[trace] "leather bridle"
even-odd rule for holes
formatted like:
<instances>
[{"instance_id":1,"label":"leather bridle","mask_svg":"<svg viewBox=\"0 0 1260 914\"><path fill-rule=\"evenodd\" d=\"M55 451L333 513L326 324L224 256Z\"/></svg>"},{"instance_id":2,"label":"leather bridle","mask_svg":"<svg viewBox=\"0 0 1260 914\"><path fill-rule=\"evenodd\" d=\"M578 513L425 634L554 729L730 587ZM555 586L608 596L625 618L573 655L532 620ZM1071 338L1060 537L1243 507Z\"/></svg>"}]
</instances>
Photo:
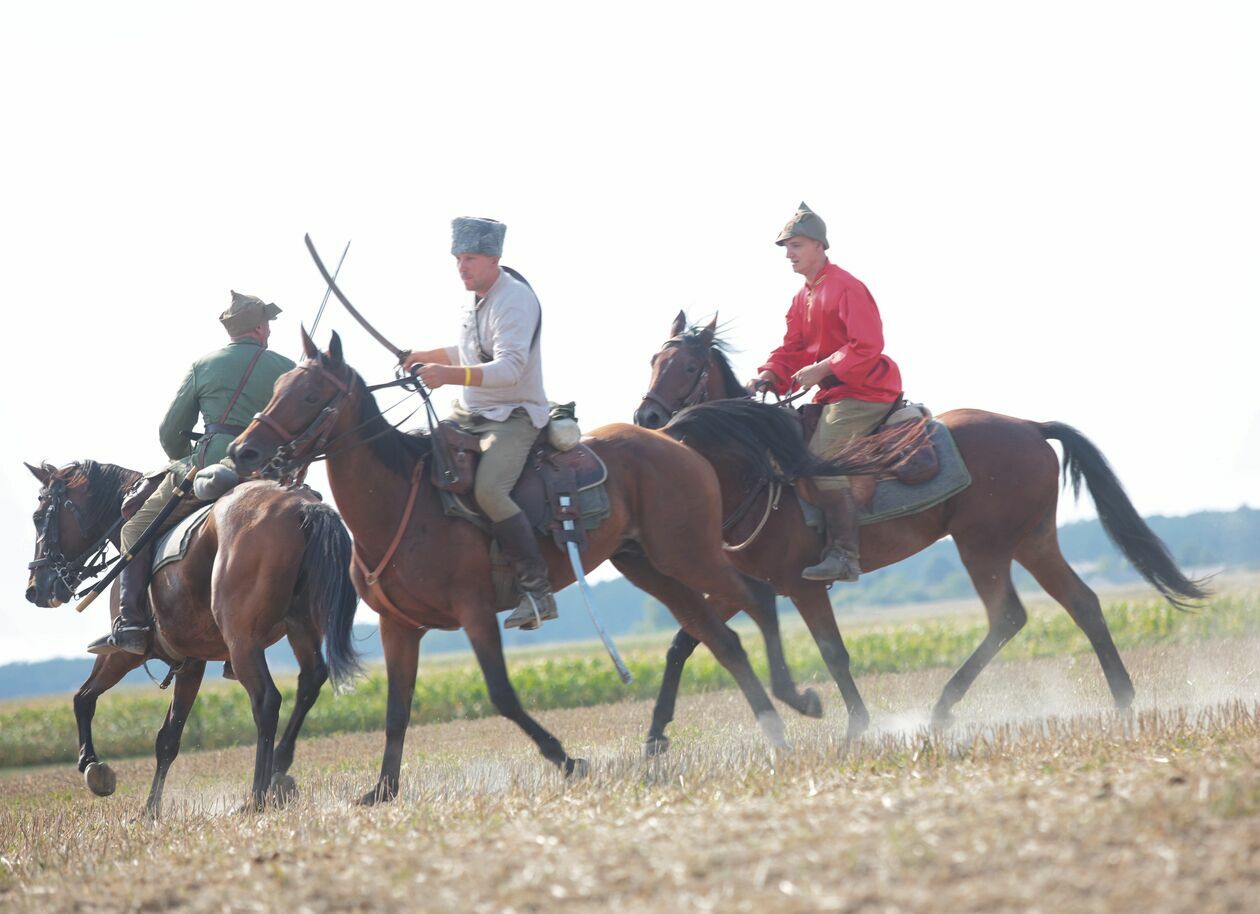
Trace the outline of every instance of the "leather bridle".
<instances>
[{"instance_id":1,"label":"leather bridle","mask_svg":"<svg viewBox=\"0 0 1260 914\"><path fill-rule=\"evenodd\" d=\"M69 559L62 552L60 540L60 511L63 507L70 512L84 538L90 537L90 527L94 527L101 518L94 518L90 524L86 522L78 506L66 496L67 484L66 479L56 478L41 494L49 499L39 521L40 535L35 559L28 564L28 569L34 576L47 569L73 595L84 579L94 577L118 559L105 560L104 555L114 536L125 522L121 515L112 526L99 536L75 558Z\"/></svg>"},{"instance_id":2,"label":"leather bridle","mask_svg":"<svg viewBox=\"0 0 1260 914\"><path fill-rule=\"evenodd\" d=\"M703 361L703 365L690 389L677 405L669 404L652 389L643 395L643 400L654 404L661 408L670 419L683 409L700 403L704 401L710 366L710 360L706 351ZM685 348L689 343L688 339L681 337L675 337L666 341L661 351L671 348Z\"/></svg>"},{"instance_id":3,"label":"leather bridle","mask_svg":"<svg viewBox=\"0 0 1260 914\"><path fill-rule=\"evenodd\" d=\"M347 366L345 378L339 377L317 360L309 359L297 366L298 370L309 371L332 384L336 391L331 399L303 430L296 432L291 431L273 417L261 412L254 414L251 427L256 423L266 427L277 435L281 442L272 458L259 474L265 477L296 477L304 473L309 464L321 457L341 408L352 394L351 374Z\"/></svg>"}]
</instances>

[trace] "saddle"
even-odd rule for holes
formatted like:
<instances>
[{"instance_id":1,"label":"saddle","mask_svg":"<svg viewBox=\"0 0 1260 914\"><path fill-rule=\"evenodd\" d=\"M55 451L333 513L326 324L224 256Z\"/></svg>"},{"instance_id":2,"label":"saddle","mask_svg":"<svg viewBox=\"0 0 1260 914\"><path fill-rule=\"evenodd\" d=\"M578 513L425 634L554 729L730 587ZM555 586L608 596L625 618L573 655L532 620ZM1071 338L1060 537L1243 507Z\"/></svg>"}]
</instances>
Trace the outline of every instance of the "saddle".
<instances>
[{"instance_id":1,"label":"saddle","mask_svg":"<svg viewBox=\"0 0 1260 914\"><path fill-rule=\"evenodd\" d=\"M909 434L906 440L897 443L903 456L895 465L890 477L907 486L920 485L936 478L940 471L940 458L925 421L932 418L931 412L921 404L909 403L900 395L890 406L882 421L864 437L877 437L884 434L893 437L899 433L909 433L908 423L924 422L923 434ZM874 501L878 476L850 476L852 493L858 506L869 511ZM823 404L807 404L797 410L806 443L811 440L822 412Z\"/></svg>"},{"instance_id":2,"label":"saddle","mask_svg":"<svg viewBox=\"0 0 1260 914\"><path fill-rule=\"evenodd\" d=\"M531 450L522 473L511 493L512 500L520 506L533 527L541 533L551 536L563 552L568 542L575 542L581 551L586 546L586 530L596 528L609 514L609 501L604 487L607 477L607 466L592 449L581 443L565 451L556 450L547 440L547 430L543 429ZM490 524L471 493L480 451L480 442L477 437L460 429L456 423L445 420L440 422L433 437L433 446L443 448L447 472L443 473L440 460L432 460L431 479L440 491L448 514L463 517L488 530Z\"/></svg>"}]
</instances>

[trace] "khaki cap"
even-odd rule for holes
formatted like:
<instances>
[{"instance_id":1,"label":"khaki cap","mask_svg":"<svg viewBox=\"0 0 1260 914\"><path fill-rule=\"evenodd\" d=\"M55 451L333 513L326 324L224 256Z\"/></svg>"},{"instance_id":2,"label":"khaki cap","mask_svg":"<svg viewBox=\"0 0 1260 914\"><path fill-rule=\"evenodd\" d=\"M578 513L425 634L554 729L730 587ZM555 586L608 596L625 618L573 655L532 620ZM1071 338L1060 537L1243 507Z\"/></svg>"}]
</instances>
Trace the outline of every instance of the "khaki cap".
<instances>
[{"instance_id":1,"label":"khaki cap","mask_svg":"<svg viewBox=\"0 0 1260 914\"><path fill-rule=\"evenodd\" d=\"M259 327L266 321L273 320L281 313L281 309L273 303L265 303L258 297L231 291L232 301L230 307L219 316L220 321L232 338L241 336Z\"/></svg>"},{"instance_id":2,"label":"khaki cap","mask_svg":"<svg viewBox=\"0 0 1260 914\"><path fill-rule=\"evenodd\" d=\"M824 251L830 247L826 237L826 223L803 202L802 202L793 217L784 227L776 241L777 245L781 246L785 245L788 239L795 236L804 237L819 241L823 244Z\"/></svg>"}]
</instances>

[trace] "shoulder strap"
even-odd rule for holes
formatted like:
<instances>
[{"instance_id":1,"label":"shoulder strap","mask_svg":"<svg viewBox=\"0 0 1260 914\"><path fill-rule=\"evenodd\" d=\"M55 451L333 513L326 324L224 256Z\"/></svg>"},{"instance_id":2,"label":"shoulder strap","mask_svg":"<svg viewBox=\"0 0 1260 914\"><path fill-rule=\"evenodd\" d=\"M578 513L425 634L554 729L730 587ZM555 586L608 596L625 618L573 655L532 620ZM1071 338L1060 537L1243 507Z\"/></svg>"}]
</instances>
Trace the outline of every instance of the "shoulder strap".
<instances>
[{"instance_id":1,"label":"shoulder strap","mask_svg":"<svg viewBox=\"0 0 1260 914\"><path fill-rule=\"evenodd\" d=\"M231 412L249 380L255 367L262 355L266 351L261 345L247 366L240 383L233 394L229 402L227 407L218 421L218 424L225 424Z\"/></svg>"}]
</instances>

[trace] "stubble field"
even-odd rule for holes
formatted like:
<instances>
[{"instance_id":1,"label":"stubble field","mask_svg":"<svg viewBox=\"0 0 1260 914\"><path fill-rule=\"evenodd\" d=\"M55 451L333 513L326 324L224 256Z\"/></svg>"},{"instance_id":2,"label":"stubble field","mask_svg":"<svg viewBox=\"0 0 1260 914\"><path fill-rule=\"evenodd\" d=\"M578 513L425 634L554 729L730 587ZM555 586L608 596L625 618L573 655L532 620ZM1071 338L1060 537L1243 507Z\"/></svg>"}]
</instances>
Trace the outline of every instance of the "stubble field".
<instances>
[{"instance_id":1,"label":"stubble field","mask_svg":"<svg viewBox=\"0 0 1260 914\"><path fill-rule=\"evenodd\" d=\"M1077 654L997 664L981 676L946 735L927 729L927 712L949 672L941 669L860 677L873 717L873 731L852 747L843 744L843 708L833 687L822 687L828 715L821 721L786 716L793 752L771 758L741 697L729 690L682 698L668 757L648 761L640 753L651 706L641 701L540 713L541 721L593 764L589 780L566 784L509 722L491 719L418 726L409 733L400 800L372 810L349 805L374 781L383 741L378 732L303 740L294 769L301 793L287 808L240 815L253 749L184 753L171 769L163 821L151 825L139 816L153 766L147 758L116 763L120 791L108 799L91 798L71 765L32 769L0 776L0 907L8 911L757 911L947 912L970 911L1255 911L1260 892L1260 638L1234 638L1133 648L1124 654L1140 694L1134 714L1114 714L1094 657Z\"/></svg>"}]
</instances>

